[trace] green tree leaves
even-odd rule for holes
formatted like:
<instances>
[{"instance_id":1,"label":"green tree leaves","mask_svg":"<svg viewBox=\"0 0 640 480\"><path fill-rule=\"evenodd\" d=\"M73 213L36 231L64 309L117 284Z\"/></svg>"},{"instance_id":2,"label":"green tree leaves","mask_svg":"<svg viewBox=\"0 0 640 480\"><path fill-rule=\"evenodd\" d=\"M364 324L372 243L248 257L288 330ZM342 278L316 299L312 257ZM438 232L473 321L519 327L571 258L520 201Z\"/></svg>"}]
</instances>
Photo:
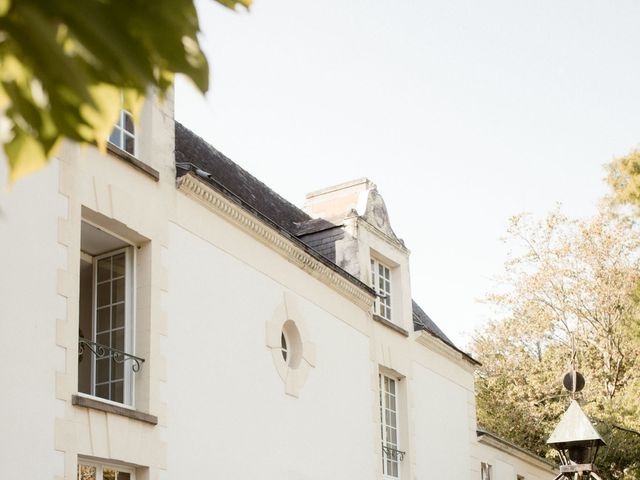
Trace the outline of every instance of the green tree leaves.
<instances>
[{"instance_id":1,"label":"green tree leaves","mask_svg":"<svg viewBox=\"0 0 640 480\"><path fill-rule=\"evenodd\" d=\"M477 403L479 424L539 454L551 455L546 446L546 440L568 404L568 394L561 386L562 373L570 369L574 358L587 381L583 394L584 410L595 420L609 447L602 450L598 461L605 478L640 479L640 444L630 430L640 430L640 351L638 289L640 282L640 232L630 219L618 215L604 204L596 216L585 220L573 220L555 211L539 222L525 216L513 217L507 240L513 253L507 261L501 287L487 299L496 309L495 319L475 336L472 349L482 364L477 374Z\"/></svg>"},{"instance_id":2,"label":"green tree leaves","mask_svg":"<svg viewBox=\"0 0 640 480\"><path fill-rule=\"evenodd\" d=\"M0 126L0 135L10 167L10 179L14 180L44 165L64 138L83 143L95 144L103 148L119 111L123 96L128 107L135 113L149 87L163 95L171 87L176 72L189 77L201 92L207 92L209 81L208 64L198 42L198 17L192 0L85 0L78 2L67 0L0 0L0 108L3 112L4 124ZM252 0L217 0L225 6L234 9L238 4L248 8Z\"/></svg>"}]
</instances>

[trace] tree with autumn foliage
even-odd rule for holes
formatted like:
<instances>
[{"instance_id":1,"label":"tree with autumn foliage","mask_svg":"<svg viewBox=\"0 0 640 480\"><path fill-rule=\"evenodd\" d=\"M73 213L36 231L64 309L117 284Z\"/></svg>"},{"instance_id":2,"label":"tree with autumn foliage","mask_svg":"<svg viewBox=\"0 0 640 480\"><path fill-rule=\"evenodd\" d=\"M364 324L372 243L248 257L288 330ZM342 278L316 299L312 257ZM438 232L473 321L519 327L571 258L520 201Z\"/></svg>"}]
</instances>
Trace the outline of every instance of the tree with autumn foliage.
<instances>
[{"instance_id":1,"label":"tree with autumn foliage","mask_svg":"<svg viewBox=\"0 0 640 480\"><path fill-rule=\"evenodd\" d=\"M193 0L0 0L0 110L2 114L0 137L9 166L9 175L11 180L42 167L55 152L64 138L86 144L94 144L103 149L124 100L124 106L136 115L148 90L153 88L161 97L171 88L175 73L181 73L189 77L203 94L207 91L209 83L209 67L198 40L199 22ZM233 9L238 5L248 8L253 0L215 0L220 4Z\"/></svg>"},{"instance_id":2,"label":"tree with autumn foliage","mask_svg":"<svg viewBox=\"0 0 640 480\"><path fill-rule=\"evenodd\" d=\"M569 395L561 386L562 374L574 366L586 376L587 384L579 399L609 445L600 452L598 460L604 479L640 479L640 337L639 333L640 233L632 218L618 215L610 205L603 204L595 217L584 220L570 219L557 210L539 222L524 214L511 220L507 238L511 251L497 289L485 299L494 307L494 319L476 335L472 345L473 351L482 364L477 373L477 397L478 421L480 425L543 456L553 456L546 446L546 440L569 404Z\"/></svg>"}]
</instances>

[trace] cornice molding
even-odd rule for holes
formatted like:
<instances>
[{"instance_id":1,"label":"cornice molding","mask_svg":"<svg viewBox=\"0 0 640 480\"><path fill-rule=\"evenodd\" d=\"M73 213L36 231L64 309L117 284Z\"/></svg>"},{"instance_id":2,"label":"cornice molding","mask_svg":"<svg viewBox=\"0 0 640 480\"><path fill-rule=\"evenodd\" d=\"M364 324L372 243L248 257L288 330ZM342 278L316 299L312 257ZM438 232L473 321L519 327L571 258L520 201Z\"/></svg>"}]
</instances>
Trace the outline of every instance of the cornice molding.
<instances>
[{"instance_id":1,"label":"cornice molding","mask_svg":"<svg viewBox=\"0 0 640 480\"><path fill-rule=\"evenodd\" d=\"M553 472L557 472L557 466L550 461L524 449L505 440L495 436L488 432L478 432L477 437L479 442L500 450L508 454L516 457L539 468L549 470Z\"/></svg>"},{"instance_id":2,"label":"cornice molding","mask_svg":"<svg viewBox=\"0 0 640 480\"><path fill-rule=\"evenodd\" d=\"M450 359L467 370L471 372L475 371L475 366L471 360L432 334L421 329L415 339L416 342Z\"/></svg>"},{"instance_id":3,"label":"cornice molding","mask_svg":"<svg viewBox=\"0 0 640 480\"><path fill-rule=\"evenodd\" d=\"M372 295L340 274L306 251L300 246L238 204L217 191L191 173L188 173L177 180L178 190L202 204L208 209L224 218L279 254L287 260L321 281L366 311L371 310L374 300Z\"/></svg>"}]
</instances>

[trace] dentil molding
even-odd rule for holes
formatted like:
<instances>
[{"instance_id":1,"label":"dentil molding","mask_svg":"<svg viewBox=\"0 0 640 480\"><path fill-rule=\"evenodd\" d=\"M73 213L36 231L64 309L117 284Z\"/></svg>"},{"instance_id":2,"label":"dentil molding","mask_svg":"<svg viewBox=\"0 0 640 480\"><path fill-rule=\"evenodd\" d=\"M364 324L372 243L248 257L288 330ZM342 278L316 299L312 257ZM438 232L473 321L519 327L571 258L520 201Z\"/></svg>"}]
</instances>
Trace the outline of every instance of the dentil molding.
<instances>
[{"instance_id":1,"label":"dentil molding","mask_svg":"<svg viewBox=\"0 0 640 480\"><path fill-rule=\"evenodd\" d=\"M373 303L373 296L368 292L347 279L303 249L300 245L283 235L274 228L261 220L241 206L215 190L193 174L188 173L177 180L178 190L198 201L212 211L226 219L278 253L287 260L321 281L366 311L371 310Z\"/></svg>"}]
</instances>

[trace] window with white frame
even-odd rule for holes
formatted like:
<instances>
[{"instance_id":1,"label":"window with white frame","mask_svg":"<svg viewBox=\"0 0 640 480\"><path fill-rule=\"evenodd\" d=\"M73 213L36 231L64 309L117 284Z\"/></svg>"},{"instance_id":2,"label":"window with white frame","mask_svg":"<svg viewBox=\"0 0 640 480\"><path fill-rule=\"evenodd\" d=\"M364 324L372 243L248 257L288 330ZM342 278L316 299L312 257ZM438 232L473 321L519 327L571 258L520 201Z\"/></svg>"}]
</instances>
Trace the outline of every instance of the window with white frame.
<instances>
[{"instance_id":1,"label":"window with white frame","mask_svg":"<svg viewBox=\"0 0 640 480\"><path fill-rule=\"evenodd\" d=\"M379 374L379 391L380 413L381 436L382 448L382 467L383 473L386 478L399 478L400 474L399 462L403 459L405 453L399 450L398 407L398 380L383 374Z\"/></svg>"},{"instance_id":2,"label":"window with white frame","mask_svg":"<svg viewBox=\"0 0 640 480\"><path fill-rule=\"evenodd\" d=\"M79 460L77 471L77 480L135 480L135 474L134 470L126 467L97 463L89 461Z\"/></svg>"},{"instance_id":3,"label":"window with white frame","mask_svg":"<svg viewBox=\"0 0 640 480\"><path fill-rule=\"evenodd\" d=\"M109 143L126 152L133 156L136 156L136 138L135 127L132 114L128 111L124 109L121 109L118 119L109 137Z\"/></svg>"},{"instance_id":4,"label":"window with white frame","mask_svg":"<svg viewBox=\"0 0 640 480\"><path fill-rule=\"evenodd\" d=\"M374 304L374 313L387 320L391 321L391 269L387 266L376 259L371 258L371 284L377 295Z\"/></svg>"},{"instance_id":5,"label":"window with white frame","mask_svg":"<svg viewBox=\"0 0 640 480\"><path fill-rule=\"evenodd\" d=\"M134 355L134 261L135 249L125 241L104 231L96 226L82 221L79 304L78 391L114 402L133 405L134 375L140 368L144 360Z\"/></svg>"},{"instance_id":6,"label":"window with white frame","mask_svg":"<svg viewBox=\"0 0 640 480\"><path fill-rule=\"evenodd\" d=\"M491 480L492 478L492 467L489 463L481 462L481 480Z\"/></svg>"}]
</instances>

